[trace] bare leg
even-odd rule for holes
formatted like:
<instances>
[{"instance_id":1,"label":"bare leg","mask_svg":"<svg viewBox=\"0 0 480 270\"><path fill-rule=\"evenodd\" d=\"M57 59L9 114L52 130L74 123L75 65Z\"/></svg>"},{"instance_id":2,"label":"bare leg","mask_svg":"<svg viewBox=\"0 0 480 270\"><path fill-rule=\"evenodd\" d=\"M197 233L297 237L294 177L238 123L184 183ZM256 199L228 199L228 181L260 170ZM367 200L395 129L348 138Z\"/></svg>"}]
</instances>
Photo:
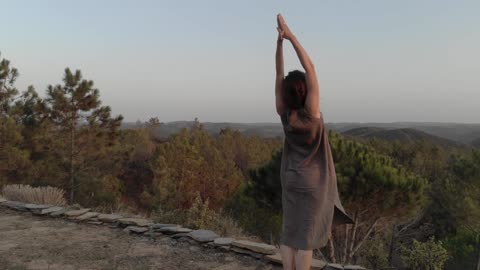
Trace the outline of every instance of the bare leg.
<instances>
[{"instance_id":1,"label":"bare leg","mask_svg":"<svg viewBox=\"0 0 480 270\"><path fill-rule=\"evenodd\" d=\"M285 245L280 245L280 251L282 259L283 267L284 270L294 270L294 259L295 251L297 251L293 248Z\"/></svg>"},{"instance_id":2,"label":"bare leg","mask_svg":"<svg viewBox=\"0 0 480 270\"><path fill-rule=\"evenodd\" d=\"M294 261L295 261L296 270L310 270L312 261L313 250L298 250L295 255Z\"/></svg>"}]
</instances>

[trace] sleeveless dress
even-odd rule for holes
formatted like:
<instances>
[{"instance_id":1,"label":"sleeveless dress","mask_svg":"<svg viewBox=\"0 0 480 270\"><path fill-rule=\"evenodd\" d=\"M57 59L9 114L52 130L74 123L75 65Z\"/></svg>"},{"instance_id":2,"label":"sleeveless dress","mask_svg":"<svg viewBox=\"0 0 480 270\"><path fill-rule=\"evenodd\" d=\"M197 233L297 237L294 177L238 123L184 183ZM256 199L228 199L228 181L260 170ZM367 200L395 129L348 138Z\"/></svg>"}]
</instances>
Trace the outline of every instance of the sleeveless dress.
<instances>
[{"instance_id":1,"label":"sleeveless dress","mask_svg":"<svg viewBox=\"0 0 480 270\"><path fill-rule=\"evenodd\" d=\"M310 117L304 109L295 111L298 117L294 120L290 120L291 112L287 111L280 116L285 136L280 175L282 188L282 198L283 220L281 239L281 244L302 250L311 250L324 247L328 240L332 225L349 224L353 223L352 219L347 215L339 199L335 169L327 132L323 119L323 114L318 118Z\"/></svg>"}]
</instances>

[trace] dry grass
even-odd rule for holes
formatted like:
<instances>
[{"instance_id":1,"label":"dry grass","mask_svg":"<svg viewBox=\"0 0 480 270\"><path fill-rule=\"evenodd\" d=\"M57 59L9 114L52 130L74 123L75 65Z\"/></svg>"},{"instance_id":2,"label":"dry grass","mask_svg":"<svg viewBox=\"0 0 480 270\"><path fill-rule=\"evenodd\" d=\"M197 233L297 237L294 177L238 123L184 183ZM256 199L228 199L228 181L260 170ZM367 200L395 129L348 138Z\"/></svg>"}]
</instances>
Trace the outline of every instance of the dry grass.
<instances>
[{"instance_id":1,"label":"dry grass","mask_svg":"<svg viewBox=\"0 0 480 270\"><path fill-rule=\"evenodd\" d=\"M65 206L67 203L65 199L65 191L61 189L53 187L48 186L42 187L32 187L28 185L5 185L2 191L2 194L5 199L13 201L18 201L26 203L42 204L62 206Z\"/></svg>"}]
</instances>

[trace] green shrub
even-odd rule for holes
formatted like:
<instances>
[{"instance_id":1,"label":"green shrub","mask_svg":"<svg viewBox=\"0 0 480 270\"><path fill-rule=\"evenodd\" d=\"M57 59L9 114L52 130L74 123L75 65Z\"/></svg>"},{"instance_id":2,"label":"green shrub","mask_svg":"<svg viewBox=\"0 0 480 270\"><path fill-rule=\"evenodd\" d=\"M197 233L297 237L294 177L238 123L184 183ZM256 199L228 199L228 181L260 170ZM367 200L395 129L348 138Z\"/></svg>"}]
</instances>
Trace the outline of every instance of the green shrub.
<instances>
[{"instance_id":1,"label":"green shrub","mask_svg":"<svg viewBox=\"0 0 480 270\"><path fill-rule=\"evenodd\" d=\"M420 242L413 239L413 246L409 249L402 246L402 258L405 264L412 270L441 270L448 258L448 254L446 249L442 245L442 241L437 241L432 237L426 242Z\"/></svg>"},{"instance_id":2,"label":"green shrub","mask_svg":"<svg viewBox=\"0 0 480 270\"><path fill-rule=\"evenodd\" d=\"M388 267L388 248L386 247L384 239L378 236L376 236L366 241L362 246L358 254L362 261L362 263L370 269L376 270L377 269L382 269Z\"/></svg>"}]
</instances>

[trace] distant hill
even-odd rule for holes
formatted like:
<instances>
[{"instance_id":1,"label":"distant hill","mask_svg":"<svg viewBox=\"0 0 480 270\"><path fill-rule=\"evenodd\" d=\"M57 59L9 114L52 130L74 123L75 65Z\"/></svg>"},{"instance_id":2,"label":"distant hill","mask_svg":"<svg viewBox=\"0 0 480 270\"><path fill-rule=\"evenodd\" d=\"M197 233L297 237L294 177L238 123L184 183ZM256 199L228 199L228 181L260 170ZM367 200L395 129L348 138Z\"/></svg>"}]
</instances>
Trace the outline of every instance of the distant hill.
<instances>
[{"instance_id":1,"label":"distant hill","mask_svg":"<svg viewBox=\"0 0 480 270\"><path fill-rule=\"evenodd\" d=\"M377 127L361 127L359 128L355 128L342 132L343 135L354 137L365 138L363 139L375 138L387 140L396 140L404 142L411 142L415 141L424 140L431 142L438 145L452 147L464 146L464 144L459 142L447 139L432 135L422 131L411 128L390 129L386 129Z\"/></svg>"},{"instance_id":2,"label":"distant hill","mask_svg":"<svg viewBox=\"0 0 480 270\"><path fill-rule=\"evenodd\" d=\"M475 147L480 148L480 137L476 139L471 142L471 146L472 145Z\"/></svg>"},{"instance_id":3,"label":"distant hill","mask_svg":"<svg viewBox=\"0 0 480 270\"><path fill-rule=\"evenodd\" d=\"M430 123L426 122L422 123L412 122L394 122L392 123L326 123L327 128L335 131L341 133L348 131L357 133L349 135L356 136L361 136L365 133L384 130L378 136L385 138L407 137L414 138L429 138L435 140L442 139L447 139L447 141L437 141L440 143L448 143L448 141L458 142L462 144L479 145L480 135L480 124L444 123ZM246 134L257 135L263 137L283 137L283 130L280 123L254 123L202 122L206 130L213 135L217 135L221 129L226 128L236 129ZM190 128L194 123L193 121L176 121L172 122L162 123L156 132L158 137L165 138L174 133L178 132L183 128ZM126 122L122 124L122 128L126 129L139 128L144 125L140 123L132 123ZM404 130L391 133L385 130ZM423 133L415 133L410 130L419 131ZM434 136L435 137L426 137L426 134ZM355 131L352 130L361 128Z\"/></svg>"}]
</instances>

